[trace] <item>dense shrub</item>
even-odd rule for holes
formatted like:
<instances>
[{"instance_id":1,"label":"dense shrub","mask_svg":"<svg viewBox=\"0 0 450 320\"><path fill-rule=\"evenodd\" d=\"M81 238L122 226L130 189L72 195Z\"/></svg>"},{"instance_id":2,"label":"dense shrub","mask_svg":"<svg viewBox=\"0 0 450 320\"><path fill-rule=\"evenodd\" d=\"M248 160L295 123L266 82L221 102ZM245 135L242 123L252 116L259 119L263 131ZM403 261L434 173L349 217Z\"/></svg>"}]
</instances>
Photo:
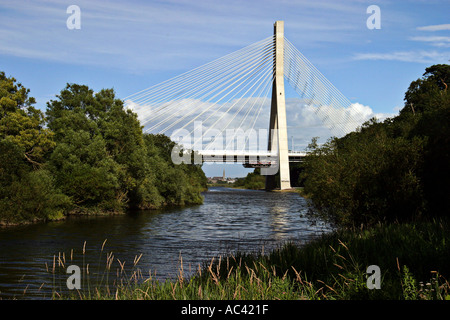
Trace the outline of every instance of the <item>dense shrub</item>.
<instances>
[{"instance_id":1,"label":"dense shrub","mask_svg":"<svg viewBox=\"0 0 450 320\"><path fill-rule=\"evenodd\" d=\"M333 138L323 145L319 146L314 139L309 148L310 153L306 159L301 177L315 212L341 225L356 225L381 221L407 220L421 216L449 215L450 183L448 165L450 161L450 100L447 84L450 80L450 65L437 65L426 69L424 77L412 83L405 95L405 106L397 117L380 122L374 119L366 123L358 130L339 139Z\"/></svg>"},{"instance_id":2,"label":"dense shrub","mask_svg":"<svg viewBox=\"0 0 450 320\"><path fill-rule=\"evenodd\" d=\"M113 89L103 89L96 93L85 85L68 84L55 99L48 102L45 114L32 106L35 102L34 98L28 96L29 91L13 78L7 78L2 71L0 78L0 220L4 223L17 223L36 220L58 219L70 213L90 213L123 212L129 208L147 209L159 208L166 205L179 205L202 202L201 192L206 189L206 178L199 165L173 165L170 156L174 144L167 136L144 134L136 114L124 108L123 101L116 99Z\"/></svg>"}]
</instances>

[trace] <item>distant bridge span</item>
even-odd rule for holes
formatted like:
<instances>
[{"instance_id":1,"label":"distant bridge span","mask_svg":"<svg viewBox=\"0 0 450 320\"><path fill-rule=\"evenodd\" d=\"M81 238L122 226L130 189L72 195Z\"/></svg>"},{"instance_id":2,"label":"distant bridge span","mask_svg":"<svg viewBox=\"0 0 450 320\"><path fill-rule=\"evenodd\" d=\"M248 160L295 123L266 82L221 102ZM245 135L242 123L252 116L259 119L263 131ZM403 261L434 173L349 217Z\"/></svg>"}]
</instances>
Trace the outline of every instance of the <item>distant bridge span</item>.
<instances>
[{"instance_id":1,"label":"distant bridge span","mask_svg":"<svg viewBox=\"0 0 450 320\"><path fill-rule=\"evenodd\" d=\"M263 167L267 167L276 163L278 158L278 155L269 151L265 152L257 151L259 152L245 151L227 150L223 151L211 150L203 150L196 152L203 157L202 158L203 162L228 163L242 163L244 167L250 168ZM289 162L291 163L302 162L308 153L301 151L293 151L289 150L288 153Z\"/></svg>"}]
</instances>

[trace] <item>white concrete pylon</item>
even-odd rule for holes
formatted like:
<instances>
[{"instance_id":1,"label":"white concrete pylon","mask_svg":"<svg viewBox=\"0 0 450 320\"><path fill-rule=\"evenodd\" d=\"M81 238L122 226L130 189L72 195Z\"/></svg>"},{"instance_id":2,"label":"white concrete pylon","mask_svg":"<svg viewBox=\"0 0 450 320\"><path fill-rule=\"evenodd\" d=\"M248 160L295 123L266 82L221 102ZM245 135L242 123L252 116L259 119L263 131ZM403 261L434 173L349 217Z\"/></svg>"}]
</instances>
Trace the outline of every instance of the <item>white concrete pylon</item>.
<instances>
[{"instance_id":1,"label":"white concrete pylon","mask_svg":"<svg viewBox=\"0 0 450 320\"><path fill-rule=\"evenodd\" d=\"M279 174L280 182L279 186L281 190L287 189L291 189L290 179L287 130L284 81L284 21L276 21L274 25L275 46L274 51L274 79L272 91L272 96L270 120L269 141L268 150L271 151L275 148L277 148L278 154ZM267 175L266 178L266 189L274 189L276 185L274 176ZM274 132L273 137L271 132Z\"/></svg>"}]
</instances>

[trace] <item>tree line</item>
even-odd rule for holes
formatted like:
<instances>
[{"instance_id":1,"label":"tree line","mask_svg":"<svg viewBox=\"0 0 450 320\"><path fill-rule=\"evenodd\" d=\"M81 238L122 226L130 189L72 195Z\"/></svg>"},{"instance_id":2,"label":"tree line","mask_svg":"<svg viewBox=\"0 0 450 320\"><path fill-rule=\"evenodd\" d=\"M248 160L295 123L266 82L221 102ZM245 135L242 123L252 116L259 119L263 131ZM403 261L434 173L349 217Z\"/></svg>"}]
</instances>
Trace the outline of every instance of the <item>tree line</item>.
<instances>
[{"instance_id":1,"label":"tree line","mask_svg":"<svg viewBox=\"0 0 450 320\"><path fill-rule=\"evenodd\" d=\"M12 77L7 77L4 72L0 72L0 221L5 225L32 221L59 219L71 214L89 214L122 213L130 209L153 209L171 205L199 204L203 201L201 194L206 188L207 180L200 165L174 165L171 160L171 150L176 144L164 135L144 134L136 114L125 108L122 100L116 98L114 89L103 89L96 93L86 85L69 84L52 100L48 101L45 112L34 107L35 99L29 95L30 91Z\"/></svg>"},{"instance_id":2,"label":"tree line","mask_svg":"<svg viewBox=\"0 0 450 320\"><path fill-rule=\"evenodd\" d=\"M240 188L256 190L260 190L265 188L265 183L266 177L262 175L261 174L261 169L259 168L255 168L253 172L249 172L246 177L241 178L237 178L233 186L236 187Z\"/></svg>"},{"instance_id":3,"label":"tree line","mask_svg":"<svg viewBox=\"0 0 450 320\"><path fill-rule=\"evenodd\" d=\"M368 225L383 221L390 222L449 215L450 201L450 99L448 87L450 83L450 65L441 64L428 67L422 77L412 82L405 94L404 106L399 115L381 122L373 119L365 123L357 130L341 138L332 138L322 145L318 145L315 139L311 142L300 178L316 214L340 225L349 226Z\"/></svg>"}]
</instances>

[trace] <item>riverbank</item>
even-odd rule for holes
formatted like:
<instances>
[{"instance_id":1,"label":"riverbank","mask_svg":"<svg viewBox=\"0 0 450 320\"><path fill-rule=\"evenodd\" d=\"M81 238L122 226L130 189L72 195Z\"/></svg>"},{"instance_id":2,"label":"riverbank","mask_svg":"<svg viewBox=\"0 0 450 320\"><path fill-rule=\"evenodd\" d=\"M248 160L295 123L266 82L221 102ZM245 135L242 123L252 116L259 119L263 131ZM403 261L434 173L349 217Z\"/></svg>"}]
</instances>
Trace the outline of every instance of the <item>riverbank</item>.
<instances>
[{"instance_id":1,"label":"riverbank","mask_svg":"<svg viewBox=\"0 0 450 320\"><path fill-rule=\"evenodd\" d=\"M63 212L53 215L49 217L41 218L35 218L28 220L16 221L0 220L0 228L15 227L41 223L46 223L58 221L62 221L72 217L84 217L95 216L99 217L106 216L110 216L125 215L131 212L144 211L158 211L166 209L181 208L193 205L198 205L203 203L203 199L200 194L201 201L193 202L189 202L181 204L160 204L159 206L155 206L151 208L141 209L131 209L127 208L122 210L104 210L97 208L88 208L80 207L72 209L64 213ZM208 189L201 191L203 192Z\"/></svg>"},{"instance_id":2,"label":"riverbank","mask_svg":"<svg viewBox=\"0 0 450 320\"><path fill-rule=\"evenodd\" d=\"M257 300L338 299L429 300L433 299L446 300L450 299L449 281L445 278L450 274L450 225L448 221L436 220L426 222L380 225L368 229L350 230L340 230L322 236L303 245L288 243L266 254L260 253L254 254L238 252L225 256L212 258L203 265L194 276L187 278L181 262L177 280L155 281L151 277L140 284L133 277L123 285L105 292L100 290L71 297L77 299L161 299L165 300L178 299L199 300ZM380 271L379 288L368 289L371 272L367 272L369 266L377 266Z\"/></svg>"},{"instance_id":3,"label":"riverbank","mask_svg":"<svg viewBox=\"0 0 450 320\"><path fill-rule=\"evenodd\" d=\"M224 182L216 183L209 183L208 182L207 187L220 187L237 189L266 191L265 184L265 180L258 185L251 187L242 183L243 182L227 183L222 183ZM304 187L293 187L291 188L282 190L278 189L269 190L272 192L295 192L300 194L304 194L306 195L303 191ZM238 178L238 180L241 179L245 179L243 178Z\"/></svg>"},{"instance_id":4,"label":"riverbank","mask_svg":"<svg viewBox=\"0 0 450 320\"><path fill-rule=\"evenodd\" d=\"M166 208L159 210L138 211L110 216L71 216L64 220L3 229L0 230L1 243L0 250L0 299L38 299L51 297L53 285L53 262L56 255L56 272L58 268L58 259L60 255L65 267L77 264L85 273L88 267L92 289L102 277L105 266L106 254L113 252L114 258L110 279L115 278L119 260L126 263L125 268L132 266L135 256L143 254L137 266L141 269L144 276L148 276L150 270L155 279L162 280L175 278L182 258L185 278L192 276L203 261L210 261L212 257L224 256L231 252L259 252L263 246L266 253L291 239L306 242L324 232L329 232L328 226L319 223L314 225L305 217L307 210L306 201L295 194L232 189L228 188L211 188L208 192L203 193L204 201L202 205L194 205ZM67 290L66 283L68 276L65 269L61 269L61 273L56 273L56 284L63 290ZM88 275L81 276L82 288L87 289ZM102 256L100 249L106 238L107 240ZM85 253L82 254L85 242ZM97 279L97 272L101 273Z\"/></svg>"},{"instance_id":5,"label":"riverbank","mask_svg":"<svg viewBox=\"0 0 450 320\"><path fill-rule=\"evenodd\" d=\"M6 77L5 73L0 71L0 102L9 101L1 116L3 128L0 132L0 225L10 226L60 220L75 213L85 215L110 215L137 209L144 210L189 204L198 204L202 202L201 192L205 190L207 180L200 165L174 164L171 158L172 151L178 146L167 136L160 134L150 134L143 131L137 115L126 108L122 100L115 98L114 89L102 89L96 92L85 85L67 84L56 97L48 102L45 112L34 108L35 99L27 94L31 91L25 88L12 77Z\"/></svg>"},{"instance_id":6,"label":"riverbank","mask_svg":"<svg viewBox=\"0 0 450 320\"><path fill-rule=\"evenodd\" d=\"M300 195L302 197L306 199L308 198L308 194L305 192L303 187L293 187L293 188L281 190L280 189L276 189L268 191L269 192L291 193L296 193ZM251 189L247 188L244 186L239 186L229 185L231 186L227 186L227 187L235 189L254 190L266 191L266 189L265 188L255 189Z\"/></svg>"}]
</instances>

